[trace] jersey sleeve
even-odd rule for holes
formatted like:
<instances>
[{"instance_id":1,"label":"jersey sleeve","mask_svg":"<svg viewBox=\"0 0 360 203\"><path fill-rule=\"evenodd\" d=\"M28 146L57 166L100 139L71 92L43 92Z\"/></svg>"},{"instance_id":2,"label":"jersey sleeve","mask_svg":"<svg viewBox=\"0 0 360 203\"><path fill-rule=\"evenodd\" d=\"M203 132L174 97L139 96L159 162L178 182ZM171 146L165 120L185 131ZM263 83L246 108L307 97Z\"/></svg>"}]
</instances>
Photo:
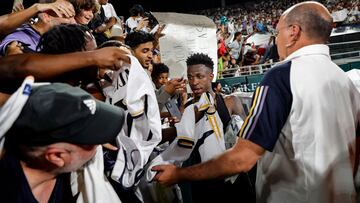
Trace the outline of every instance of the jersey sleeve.
<instances>
[{"instance_id":1,"label":"jersey sleeve","mask_svg":"<svg viewBox=\"0 0 360 203\"><path fill-rule=\"evenodd\" d=\"M239 135L244 139L250 140L267 150L272 151L277 141L282 129L286 122L290 112L292 103L292 96L290 86L290 70L291 62L289 62L273 68L266 74L254 93L252 105L249 114L241 128Z\"/></svg>"}]
</instances>

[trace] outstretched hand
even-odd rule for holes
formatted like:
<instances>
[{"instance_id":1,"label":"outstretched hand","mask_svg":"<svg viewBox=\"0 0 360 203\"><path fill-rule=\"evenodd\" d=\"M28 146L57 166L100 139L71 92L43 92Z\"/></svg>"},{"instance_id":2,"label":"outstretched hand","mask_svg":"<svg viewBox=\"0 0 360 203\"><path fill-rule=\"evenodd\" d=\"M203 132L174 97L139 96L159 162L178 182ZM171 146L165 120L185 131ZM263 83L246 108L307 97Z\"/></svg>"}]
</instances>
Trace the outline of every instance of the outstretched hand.
<instances>
[{"instance_id":1,"label":"outstretched hand","mask_svg":"<svg viewBox=\"0 0 360 203\"><path fill-rule=\"evenodd\" d=\"M179 172L180 169L175 166L176 165L170 164L172 165L159 165L152 167L152 169L150 170L157 172L157 173L153 180L158 182L163 185L168 186L175 184L180 181Z\"/></svg>"},{"instance_id":2,"label":"outstretched hand","mask_svg":"<svg viewBox=\"0 0 360 203\"><path fill-rule=\"evenodd\" d=\"M117 47L106 47L93 51L94 60L96 61L96 65L100 68L104 69L119 70L122 66L124 61L125 62L129 64L130 64L130 58L127 56L128 54L125 50Z\"/></svg>"},{"instance_id":3,"label":"outstretched hand","mask_svg":"<svg viewBox=\"0 0 360 203\"><path fill-rule=\"evenodd\" d=\"M75 12L74 8L70 2L63 0L59 0L52 3L40 3L36 4L37 8L38 11L41 12L51 11L55 12L58 17L63 17L68 18L73 17L75 16Z\"/></svg>"}]
</instances>

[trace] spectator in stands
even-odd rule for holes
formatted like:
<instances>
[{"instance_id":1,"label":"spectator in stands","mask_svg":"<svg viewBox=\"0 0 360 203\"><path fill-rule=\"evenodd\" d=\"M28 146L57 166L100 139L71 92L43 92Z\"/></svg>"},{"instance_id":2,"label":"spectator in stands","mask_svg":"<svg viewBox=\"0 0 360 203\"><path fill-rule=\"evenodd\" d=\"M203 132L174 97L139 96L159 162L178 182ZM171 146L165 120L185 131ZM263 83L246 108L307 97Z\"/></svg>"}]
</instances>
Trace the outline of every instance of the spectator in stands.
<instances>
[{"instance_id":1,"label":"spectator in stands","mask_svg":"<svg viewBox=\"0 0 360 203\"><path fill-rule=\"evenodd\" d=\"M98 11L99 7L100 7L98 4L96 0L70 0L70 1L74 6L76 15L75 16L75 21L79 24L84 25L88 25L89 23L94 17Z\"/></svg>"},{"instance_id":2,"label":"spectator in stands","mask_svg":"<svg viewBox=\"0 0 360 203\"><path fill-rule=\"evenodd\" d=\"M156 91L159 91L162 87L166 85L169 80L168 78L169 74L169 70L168 66L162 63L154 63L153 66L153 70L151 74L152 80L155 86ZM177 91L176 92L173 96L172 96L165 102L169 102L170 100L174 100L175 105L176 103L181 113L182 113L184 109L184 106L187 100L187 95L186 91L181 92ZM161 117L162 118L169 118L172 123L174 119L173 116L169 114L167 108L162 108L164 109L160 109ZM179 118L176 118L177 120L178 122Z\"/></svg>"},{"instance_id":3,"label":"spectator in stands","mask_svg":"<svg viewBox=\"0 0 360 203\"><path fill-rule=\"evenodd\" d=\"M91 20L88 26L92 31L98 45L100 45L105 42L109 40L110 36L109 29L111 29L113 25L117 24L117 19L114 17L106 18L104 8L101 6L100 9L99 13ZM98 0L99 5L105 5L108 3L108 0Z\"/></svg>"},{"instance_id":4,"label":"spectator in stands","mask_svg":"<svg viewBox=\"0 0 360 203\"><path fill-rule=\"evenodd\" d=\"M125 44L129 46L132 50L133 54L138 60L143 67L148 70L152 68L153 50L153 46L154 38L151 34L141 31L133 32L127 35L125 40ZM156 91L156 94L159 106L159 109L163 109L165 104L171 96L174 96L176 92L182 92L185 87L185 79L181 78L173 78L166 82L160 89Z\"/></svg>"},{"instance_id":5,"label":"spectator in stands","mask_svg":"<svg viewBox=\"0 0 360 203\"><path fill-rule=\"evenodd\" d=\"M151 168L158 173L155 179L164 184L169 185L186 180L191 181L222 177L248 170L258 163L256 186L258 202L281 202L285 200L292 202L302 202L306 199L312 202L356 202L356 195L354 184L354 178L356 174L359 160L360 139L359 134L360 96L350 79L331 60L329 53L329 48L325 45L330 35L332 28L332 19L330 13L321 3L310 1L294 5L283 13L277 26L277 42L280 58L285 59L283 63L271 69L266 75L257 88L254 98L251 113L247 118L239 134L240 138L234 147L216 158L201 164L185 168L178 168L172 165L164 165ZM333 106L337 111L329 111L328 106Z\"/></svg>"},{"instance_id":6,"label":"spectator in stands","mask_svg":"<svg viewBox=\"0 0 360 203\"><path fill-rule=\"evenodd\" d=\"M86 164L95 154L97 145L107 143L113 140L121 130L124 119L124 112L120 109L98 101L82 90L65 84L55 83L55 84L39 86L32 89L28 100L22 110L20 115L5 136L5 153L0 162L0 176L2 181L0 193L4 202L76 202L77 196L72 194L70 176L70 172L75 172ZM113 122L106 122L110 118Z\"/></svg>"},{"instance_id":7,"label":"spectator in stands","mask_svg":"<svg viewBox=\"0 0 360 203\"><path fill-rule=\"evenodd\" d=\"M144 10L142 6L138 4L136 4L129 10L130 16L125 22L126 32L129 33L136 31L141 31L148 32L148 31L147 27L149 22L147 18L143 18L144 12Z\"/></svg>"},{"instance_id":8,"label":"spectator in stands","mask_svg":"<svg viewBox=\"0 0 360 203\"><path fill-rule=\"evenodd\" d=\"M241 64L241 62L243 58L243 47L249 37L250 37L255 33L252 33L248 35L245 37L243 37L241 32L236 32L234 36L234 41L229 44L228 45L229 50L230 48L230 52L232 56L236 61L236 64Z\"/></svg>"},{"instance_id":9,"label":"spectator in stands","mask_svg":"<svg viewBox=\"0 0 360 203\"><path fill-rule=\"evenodd\" d=\"M112 17L116 18L117 21L115 25L113 25L110 31L111 38L112 37L120 37L121 41L123 41L125 37L124 34L123 26L123 22L122 19L119 18L112 4L111 3L107 3L107 4L101 6L103 7L106 18L109 19Z\"/></svg>"},{"instance_id":10,"label":"spectator in stands","mask_svg":"<svg viewBox=\"0 0 360 203\"><path fill-rule=\"evenodd\" d=\"M166 65L162 63L157 63L159 64L153 64L153 70L151 74L152 80L155 85L156 89L158 89L162 86L165 85L168 80L169 70L169 69Z\"/></svg>"},{"instance_id":11,"label":"spectator in stands","mask_svg":"<svg viewBox=\"0 0 360 203\"><path fill-rule=\"evenodd\" d=\"M257 49L252 47L250 44L246 44L244 48L244 52L243 65L247 66L248 65L255 65L259 64L260 58L260 57L257 53Z\"/></svg>"},{"instance_id":12,"label":"spectator in stands","mask_svg":"<svg viewBox=\"0 0 360 203\"><path fill-rule=\"evenodd\" d=\"M277 50L277 46L275 42L275 36L272 36L270 39L264 55L260 60L260 64L267 63L269 63L278 62L279 58Z\"/></svg>"},{"instance_id":13,"label":"spectator in stands","mask_svg":"<svg viewBox=\"0 0 360 203\"><path fill-rule=\"evenodd\" d=\"M216 81L217 82L212 82L212 90L215 92L213 93L220 94L222 93L222 86L220 82Z\"/></svg>"},{"instance_id":14,"label":"spectator in stands","mask_svg":"<svg viewBox=\"0 0 360 203\"><path fill-rule=\"evenodd\" d=\"M12 33L6 36L3 40L0 45L0 51L2 55L8 55L17 54L25 52L35 52L41 35L42 35L50 29L56 25L63 23L75 23L73 16L68 18L56 15L57 13L50 11L46 11L39 14L38 13L39 21L33 24L24 24L19 28L18 28ZM70 8L73 12L73 8L72 4L66 1L59 1L57 6L61 8L65 7Z\"/></svg>"},{"instance_id":15,"label":"spectator in stands","mask_svg":"<svg viewBox=\"0 0 360 203\"><path fill-rule=\"evenodd\" d=\"M128 34L125 40L125 44L129 46L132 50L134 55L139 61L143 68L147 69L152 65L153 53L153 46L154 38L151 34L141 31L137 32L135 32Z\"/></svg>"}]
</instances>

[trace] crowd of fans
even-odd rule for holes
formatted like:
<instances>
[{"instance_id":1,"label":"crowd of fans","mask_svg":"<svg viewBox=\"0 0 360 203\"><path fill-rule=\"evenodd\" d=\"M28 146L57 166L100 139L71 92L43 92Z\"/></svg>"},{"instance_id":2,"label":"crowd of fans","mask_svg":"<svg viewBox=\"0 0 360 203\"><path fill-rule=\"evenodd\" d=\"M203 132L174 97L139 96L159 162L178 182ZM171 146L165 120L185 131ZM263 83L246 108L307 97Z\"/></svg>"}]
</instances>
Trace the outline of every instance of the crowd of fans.
<instances>
[{"instance_id":1,"label":"crowd of fans","mask_svg":"<svg viewBox=\"0 0 360 203\"><path fill-rule=\"evenodd\" d=\"M204 114L215 106L213 96L205 92L211 92L212 70L214 65L209 56L201 53L193 54L187 59L188 71L188 82L193 93L188 93L185 87L187 80L183 78L169 78L169 68L161 62L158 43L163 28L150 13L145 12L141 5L134 5L130 10L130 16L126 21L117 15L112 5L106 0L58 0L47 3L37 3L25 9L20 1L15 1L12 12L0 16L0 72L1 128L0 139L6 143L1 146L0 176L2 180L13 180L14 187L1 188L1 196L5 202L31 201L36 202L74 202L73 199L79 197L91 202L130 202L157 202L161 197L167 202L182 199L182 194L171 190L154 193L155 184L144 187L139 183L141 178L145 180L145 167L155 155L163 151L178 134L190 126L179 123L189 122L187 119L180 120L186 110L193 111L195 106L213 106L201 109L200 113ZM221 102L223 112L234 112L223 114L229 118L234 115L240 122L246 117L238 98L232 96L223 100L221 93L217 92L217 102ZM220 124L219 116L212 113L210 118L214 123L209 126L207 115L203 119L207 127L215 132L218 137L222 137L229 121ZM71 184L79 181L78 191L72 194L70 187L70 173L79 175L83 180L72 179ZM183 147L174 151L184 151L181 162L190 157L189 144L184 142ZM219 148L218 154L225 150L225 144ZM250 183L244 181L245 186L251 191ZM184 196L201 195L196 192ZM25 190L18 191L20 184ZM221 132L218 126L225 125ZM200 128L200 133L207 128Z\"/></svg>"},{"instance_id":2,"label":"crowd of fans","mask_svg":"<svg viewBox=\"0 0 360 203\"><path fill-rule=\"evenodd\" d=\"M217 27L219 66L220 77L229 77L243 75L247 75L251 73L259 73L259 67L250 65L256 65L260 64L277 62L278 60L276 47L273 36L277 33L274 32L280 16L286 8L302 1L298 0L271 1L249 2L244 4L234 5L223 8L209 9L195 12L195 13L207 16L214 21ZM360 23L360 13L359 9L360 5L359 1L355 0L350 1L332 0L321 0L320 2L327 6L328 10L332 13L334 19L338 19L338 12L346 16L342 18L333 25L338 26L350 24L354 25ZM269 43L256 44L252 43L247 43L246 40L239 41L240 48L233 49L234 45L233 42L240 33L244 36L252 35L254 32L260 34L269 35ZM269 66L264 66L265 69ZM248 67L241 67L243 66L250 66Z\"/></svg>"}]
</instances>

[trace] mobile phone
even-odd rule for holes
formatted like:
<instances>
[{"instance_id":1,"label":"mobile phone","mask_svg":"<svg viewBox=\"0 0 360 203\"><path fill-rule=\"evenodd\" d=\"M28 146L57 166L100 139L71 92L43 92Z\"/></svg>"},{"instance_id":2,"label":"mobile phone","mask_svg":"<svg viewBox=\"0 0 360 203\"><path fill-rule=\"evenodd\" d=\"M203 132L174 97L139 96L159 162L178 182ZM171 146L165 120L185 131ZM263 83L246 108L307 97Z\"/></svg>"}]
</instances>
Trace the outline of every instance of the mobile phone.
<instances>
[{"instance_id":1,"label":"mobile phone","mask_svg":"<svg viewBox=\"0 0 360 203\"><path fill-rule=\"evenodd\" d=\"M173 99L169 100L169 101L165 103L165 106L172 117L176 117L177 119L181 120L181 116L182 116L180 111L176 104L176 100L174 99Z\"/></svg>"},{"instance_id":2,"label":"mobile phone","mask_svg":"<svg viewBox=\"0 0 360 203\"><path fill-rule=\"evenodd\" d=\"M23 53L35 53L35 51L30 48L30 44L22 43L21 41L21 45L23 46Z\"/></svg>"}]
</instances>

